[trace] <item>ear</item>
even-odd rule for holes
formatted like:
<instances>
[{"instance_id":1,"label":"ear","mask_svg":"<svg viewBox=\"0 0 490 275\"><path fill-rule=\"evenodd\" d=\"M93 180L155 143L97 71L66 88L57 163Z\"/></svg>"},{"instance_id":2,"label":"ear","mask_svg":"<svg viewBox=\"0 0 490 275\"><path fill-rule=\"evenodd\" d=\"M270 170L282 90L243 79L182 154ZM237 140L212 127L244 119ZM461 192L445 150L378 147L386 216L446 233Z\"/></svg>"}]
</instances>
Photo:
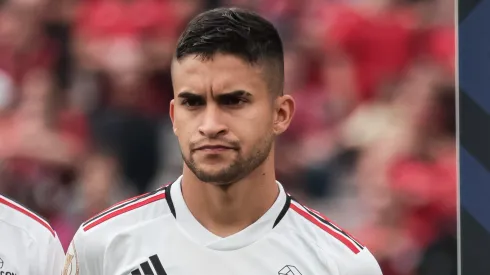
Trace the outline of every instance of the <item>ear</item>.
<instances>
[{"instance_id":1,"label":"ear","mask_svg":"<svg viewBox=\"0 0 490 275\"><path fill-rule=\"evenodd\" d=\"M281 134L288 129L294 115L295 107L295 103L293 98L289 95L284 95L276 98L274 121L273 130L276 135L280 135Z\"/></svg>"},{"instance_id":2,"label":"ear","mask_svg":"<svg viewBox=\"0 0 490 275\"><path fill-rule=\"evenodd\" d=\"M170 101L169 114L173 127L173 131L176 136L177 134L177 129L175 123L175 110L174 99L173 99Z\"/></svg>"}]
</instances>

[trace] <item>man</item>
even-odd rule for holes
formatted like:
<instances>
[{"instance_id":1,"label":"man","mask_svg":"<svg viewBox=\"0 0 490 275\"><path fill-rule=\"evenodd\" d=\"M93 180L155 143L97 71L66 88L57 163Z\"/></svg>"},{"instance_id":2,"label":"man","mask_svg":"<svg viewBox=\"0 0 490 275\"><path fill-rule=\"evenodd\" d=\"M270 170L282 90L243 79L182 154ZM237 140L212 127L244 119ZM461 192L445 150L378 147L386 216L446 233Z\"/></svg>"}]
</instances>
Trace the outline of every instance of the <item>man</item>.
<instances>
[{"instance_id":1,"label":"man","mask_svg":"<svg viewBox=\"0 0 490 275\"><path fill-rule=\"evenodd\" d=\"M0 275L59 275L63 267L63 262L65 255L60 242L55 232L47 222L29 210L17 203L0 195Z\"/></svg>"},{"instance_id":2,"label":"man","mask_svg":"<svg viewBox=\"0 0 490 275\"><path fill-rule=\"evenodd\" d=\"M113 274L131 274L184 275L195 274L220 275L277 274L300 275L314 274L381 275L380 268L368 249L317 212L302 205L290 197L274 178L274 139L288 128L294 112L294 102L291 97L282 93L284 80L283 52L282 43L276 30L271 24L254 13L234 8L221 8L202 13L192 20L180 37L172 65L174 97L170 105L170 115L181 149L184 162L183 175L173 183L147 194L119 203L84 223L75 236L67 255L68 274L90 275Z\"/></svg>"}]
</instances>

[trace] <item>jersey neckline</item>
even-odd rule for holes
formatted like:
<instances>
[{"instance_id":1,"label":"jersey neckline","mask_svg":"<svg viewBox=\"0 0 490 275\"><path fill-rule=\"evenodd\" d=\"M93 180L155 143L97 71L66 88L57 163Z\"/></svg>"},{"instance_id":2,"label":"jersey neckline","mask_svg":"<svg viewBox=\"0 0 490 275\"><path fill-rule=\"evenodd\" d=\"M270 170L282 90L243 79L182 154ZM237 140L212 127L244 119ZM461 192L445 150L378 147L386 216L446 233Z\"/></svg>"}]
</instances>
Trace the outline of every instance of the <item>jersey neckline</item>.
<instances>
[{"instance_id":1,"label":"jersey neckline","mask_svg":"<svg viewBox=\"0 0 490 275\"><path fill-rule=\"evenodd\" d=\"M273 230L275 226L279 223L286 213L290 206L290 198L286 193L282 185L276 181L279 190L279 194L276 200L266 213L254 223L242 230L230 236L223 238L214 234L205 228L192 214L188 208L183 198L181 186L182 175L174 182L166 187L166 192L167 196L166 200L176 221L178 226L184 233L190 239L197 244L213 250L234 250L242 248L251 244L258 240Z\"/></svg>"}]
</instances>

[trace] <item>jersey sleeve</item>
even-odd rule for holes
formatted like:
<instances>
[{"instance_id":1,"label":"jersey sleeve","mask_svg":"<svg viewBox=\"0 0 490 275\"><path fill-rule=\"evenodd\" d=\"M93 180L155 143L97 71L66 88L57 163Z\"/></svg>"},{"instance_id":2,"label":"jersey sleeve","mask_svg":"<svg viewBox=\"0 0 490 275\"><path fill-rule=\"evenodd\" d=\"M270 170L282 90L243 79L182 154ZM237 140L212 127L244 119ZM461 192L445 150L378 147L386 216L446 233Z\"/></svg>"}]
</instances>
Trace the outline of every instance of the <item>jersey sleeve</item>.
<instances>
[{"instance_id":1,"label":"jersey sleeve","mask_svg":"<svg viewBox=\"0 0 490 275\"><path fill-rule=\"evenodd\" d=\"M46 258L42 257L42 261L40 269L40 275L44 275L49 274L56 275L60 274L60 270L62 269L63 265L64 256L65 256L63 248L59 239L57 235L56 235L50 239L47 246L43 248L44 252L40 255L46 255Z\"/></svg>"},{"instance_id":2,"label":"jersey sleeve","mask_svg":"<svg viewBox=\"0 0 490 275\"><path fill-rule=\"evenodd\" d=\"M343 275L382 275L381 269L377 261L370 251L365 247L360 253L356 255L356 259L351 262L353 263L347 264L348 268Z\"/></svg>"},{"instance_id":3,"label":"jersey sleeve","mask_svg":"<svg viewBox=\"0 0 490 275\"><path fill-rule=\"evenodd\" d=\"M71 242L66 254L63 267L62 275L102 275L103 273L102 267L103 253L99 252L98 249L97 242L92 239L87 238L81 228L75 235Z\"/></svg>"}]
</instances>

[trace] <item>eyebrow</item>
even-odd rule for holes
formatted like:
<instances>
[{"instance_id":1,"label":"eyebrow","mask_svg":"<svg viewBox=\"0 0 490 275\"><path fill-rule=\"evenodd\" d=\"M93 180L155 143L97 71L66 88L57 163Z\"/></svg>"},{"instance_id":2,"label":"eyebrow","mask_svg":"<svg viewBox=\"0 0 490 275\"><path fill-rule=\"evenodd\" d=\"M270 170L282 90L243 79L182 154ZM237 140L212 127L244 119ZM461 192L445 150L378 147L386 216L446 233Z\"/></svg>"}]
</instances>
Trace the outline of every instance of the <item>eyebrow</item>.
<instances>
[{"instance_id":1,"label":"eyebrow","mask_svg":"<svg viewBox=\"0 0 490 275\"><path fill-rule=\"evenodd\" d=\"M203 97L203 96L187 91L185 91L180 93L176 96L179 98L186 99L202 99Z\"/></svg>"},{"instance_id":2,"label":"eyebrow","mask_svg":"<svg viewBox=\"0 0 490 275\"><path fill-rule=\"evenodd\" d=\"M228 93L221 94L217 95L217 98L220 99L234 97L252 97L252 94L243 90L238 90L236 91L235 91Z\"/></svg>"},{"instance_id":3,"label":"eyebrow","mask_svg":"<svg viewBox=\"0 0 490 275\"><path fill-rule=\"evenodd\" d=\"M219 98L238 97L252 97L252 94L246 91L242 90L239 90L228 93L226 93L217 95L218 100ZM179 92L178 97L181 98L187 99L192 98L196 99L200 98L203 98L203 96L187 91L185 91L180 93Z\"/></svg>"}]
</instances>

